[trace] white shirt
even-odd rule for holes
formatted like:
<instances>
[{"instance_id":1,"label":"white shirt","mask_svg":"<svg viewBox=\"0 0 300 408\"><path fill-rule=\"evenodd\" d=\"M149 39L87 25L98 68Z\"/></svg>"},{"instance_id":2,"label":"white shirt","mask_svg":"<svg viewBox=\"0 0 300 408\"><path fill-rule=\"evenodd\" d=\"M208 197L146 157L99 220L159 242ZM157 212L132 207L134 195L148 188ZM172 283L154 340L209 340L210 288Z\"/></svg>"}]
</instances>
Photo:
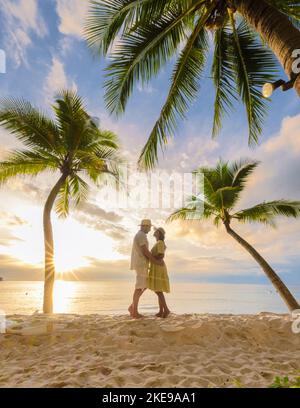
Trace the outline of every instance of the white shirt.
<instances>
[{"instance_id":1,"label":"white shirt","mask_svg":"<svg viewBox=\"0 0 300 408\"><path fill-rule=\"evenodd\" d=\"M147 269L149 261L148 260L144 255L142 252L141 247L145 245L148 250L149 246L149 245L146 233L141 230L135 235L133 242L131 256L131 264L130 269L133 270Z\"/></svg>"}]
</instances>

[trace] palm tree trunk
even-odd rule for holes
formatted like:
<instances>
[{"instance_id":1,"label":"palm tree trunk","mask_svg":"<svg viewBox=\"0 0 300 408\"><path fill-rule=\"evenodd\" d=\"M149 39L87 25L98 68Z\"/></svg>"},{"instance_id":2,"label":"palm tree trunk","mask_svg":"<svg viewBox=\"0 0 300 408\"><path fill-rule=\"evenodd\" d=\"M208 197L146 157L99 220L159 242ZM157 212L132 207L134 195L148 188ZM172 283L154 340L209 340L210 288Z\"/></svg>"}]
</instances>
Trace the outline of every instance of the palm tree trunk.
<instances>
[{"instance_id":1,"label":"palm tree trunk","mask_svg":"<svg viewBox=\"0 0 300 408\"><path fill-rule=\"evenodd\" d=\"M291 22L288 17L272 6L264 0L233 0L232 2L238 11L261 36L265 41L278 59L289 78L292 79L296 76L292 68L295 58L292 54L295 49L300 49L300 32ZM300 76L298 76L295 82L294 87L300 97Z\"/></svg>"},{"instance_id":2,"label":"palm tree trunk","mask_svg":"<svg viewBox=\"0 0 300 408\"><path fill-rule=\"evenodd\" d=\"M300 307L297 301L276 273L261 255L246 241L241 237L232 229L228 223L224 223L227 233L233 237L243 248L245 248L261 267L274 286L276 290L282 298L291 312L297 309L300 309Z\"/></svg>"},{"instance_id":3,"label":"palm tree trunk","mask_svg":"<svg viewBox=\"0 0 300 408\"><path fill-rule=\"evenodd\" d=\"M44 291L43 312L46 314L53 314L53 291L55 276L54 251L53 233L52 229L51 218L51 211L56 198L59 191L68 176L67 174L62 174L62 175L55 185L51 191L45 204L43 216L44 237L45 255L45 272Z\"/></svg>"}]
</instances>

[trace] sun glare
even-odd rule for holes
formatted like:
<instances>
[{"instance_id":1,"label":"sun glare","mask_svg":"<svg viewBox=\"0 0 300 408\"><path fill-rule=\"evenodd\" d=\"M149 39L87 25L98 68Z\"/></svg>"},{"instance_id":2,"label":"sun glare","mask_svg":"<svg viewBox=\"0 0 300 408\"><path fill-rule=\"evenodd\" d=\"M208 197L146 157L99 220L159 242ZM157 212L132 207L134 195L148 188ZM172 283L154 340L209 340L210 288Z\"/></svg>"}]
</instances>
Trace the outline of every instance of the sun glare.
<instances>
[{"instance_id":1,"label":"sun glare","mask_svg":"<svg viewBox=\"0 0 300 408\"><path fill-rule=\"evenodd\" d=\"M84 267L89 266L90 262L89 258L98 259L105 261L123 259L123 255L119 254L115 248L115 242L103 232L90 228L71 218L63 221L53 218L54 243L55 251L55 264L58 275L64 274L68 272L72 273L75 270ZM4 252L25 263L40 267L43 267L44 257L44 244L40 211L35 207L28 206L24 211L24 217L28 222L27 224L16 226L13 231L16 238L14 244L6 247Z\"/></svg>"}]
</instances>

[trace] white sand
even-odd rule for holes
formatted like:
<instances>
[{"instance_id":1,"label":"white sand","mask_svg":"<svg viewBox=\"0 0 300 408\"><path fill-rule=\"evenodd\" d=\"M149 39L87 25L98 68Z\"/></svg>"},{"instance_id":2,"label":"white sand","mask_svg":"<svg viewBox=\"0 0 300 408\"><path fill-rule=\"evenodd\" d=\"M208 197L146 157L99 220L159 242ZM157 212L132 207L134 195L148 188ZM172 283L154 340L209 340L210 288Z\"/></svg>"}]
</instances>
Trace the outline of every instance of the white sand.
<instances>
[{"instance_id":1,"label":"white sand","mask_svg":"<svg viewBox=\"0 0 300 408\"><path fill-rule=\"evenodd\" d=\"M139 320L132 320L127 316L75 315L56 315L51 318L47 318L41 315L27 316L10 316L9 320L17 322L19 326L13 332L18 334L0 334L0 387L180 387L236 387L238 382L247 387L265 387L271 384L276 375L292 375L300 371L300 334L293 334L291 328L292 318L288 315L277 315L269 313L263 313L256 315L172 315L167 319L161 319L149 316ZM41 334L48 329L51 333Z\"/></svg>"}]
</instances>

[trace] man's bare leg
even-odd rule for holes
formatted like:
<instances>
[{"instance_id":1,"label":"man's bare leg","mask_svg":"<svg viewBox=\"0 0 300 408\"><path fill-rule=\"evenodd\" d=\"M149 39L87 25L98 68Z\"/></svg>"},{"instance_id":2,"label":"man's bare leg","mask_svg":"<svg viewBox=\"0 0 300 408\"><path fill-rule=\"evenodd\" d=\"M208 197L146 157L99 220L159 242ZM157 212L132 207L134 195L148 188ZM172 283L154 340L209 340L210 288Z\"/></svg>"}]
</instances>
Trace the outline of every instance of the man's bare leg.
<instances>
[{"instance_id":1,"label":"man's bare leg","mask_svg":"<svg viewBox=\"0 0 300 408\"><path fill-rule=\"evenodd\" d=\"M136 289L133 296L132 315L131 313L132 318L141 318L142 316L138 311L138 306L139 300L142 294L143 290L144 289Z\"/></svg>"},{"instance_id":2,"label":"man's bare leg","mask_svg":"<svg viewBox=\"0 0 300 408\"><path fill-rule=\"evenodd\" d=\"M132 318L139 318L144 317L138 311L138 307L139 299L146 289L146 288L142 289L135 289L133 297L133 303L129 306L128 310Z\"/></svg>"},{"instance_id":3,"label":"man's bare leg","mask_svg":"<svg viewBox=\"0 0 300 408\"><path fill-rule=\"evenodd\" d=\"M128 310L131 316L132 316L133 312L133 301L130 306L129 305ZM141 295L148 289L146 288L142 289L140 289L141 291L139 298L140 296L141 298Z\"/></svg>"}]
</instances>

